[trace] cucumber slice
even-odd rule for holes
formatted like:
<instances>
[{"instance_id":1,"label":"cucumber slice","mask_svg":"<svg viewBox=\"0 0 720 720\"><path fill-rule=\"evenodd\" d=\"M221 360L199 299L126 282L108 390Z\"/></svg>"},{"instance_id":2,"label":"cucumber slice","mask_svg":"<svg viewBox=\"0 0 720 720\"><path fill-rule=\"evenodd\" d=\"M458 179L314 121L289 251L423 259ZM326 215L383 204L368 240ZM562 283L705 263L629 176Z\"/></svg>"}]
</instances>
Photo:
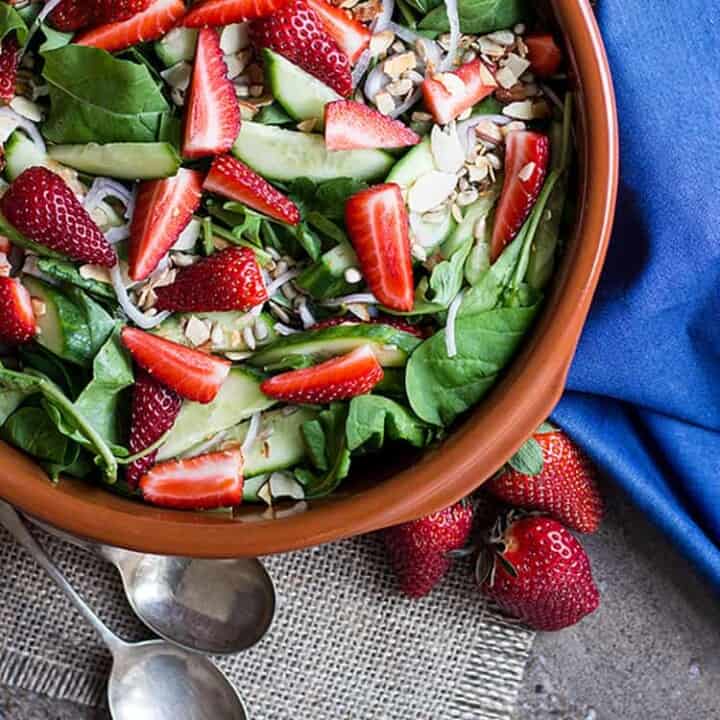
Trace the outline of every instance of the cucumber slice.
<instances>
[{"instance_id":1,"label":"cucumber slice","mask_svg":"<svg viewBox=\"0 0 720 720\"><path fill-rule=\"evenodd\" d=\"M359 150L328 152L322 136L309 134L251 122L243 122L241 130L232 151L234 155L265 177L286 182L301 177L319 181L348 177L371 181L385 176L394 162L392 156L382 150Z\"/></svg>"},{"instance_id":2,"label":"cucumber slice","mask_svg":"<svg viewBox=\"0 0 720 720\"><path fill-rule=\"evenodd\" d=\"M185 402L176 421L165 442L158 451L158 460L165 460L182 455L191 448L206 441L219 432L233 427L257 412L270 408L276 401L264 395L260 390L260 379L254 374L242 368L234 367L223 384L215 400L208 404Z\"/></svg>"},{"instance_id":3,"label":"cucumber slice","mask_svg":"<svg viewBox=\"0 0 720 720\"><path fill-rule=\"evenodd\" d=\"M253 442L245 457L243 474L247 478L288 468L298 464L305 458L306 451L301 429L303 423L314 418L317 414L314 409L297 407L292 414L287 414L290 408L264 413L258 435L267 439ZM245 439L250 425L248 420L228 430L222 442L242 443ZM194 456L203 447L199 445L185 453L186 458Z\"/></svg>"},{"instance_id":4,"label":"cucumber slice","mask_svg":"<svg viewBox=\"0 0 720 720\"><path fill-rule=\"evenodd\" d=\"M194 347L184 332L185 324L192 316L212 324L214 333L219 327L218 338L219 342L213 342L212 347L213 352L240 352L250 350L243 336L243 330L255 323L263 323L268 331L267 339L262 342L266 344L275 340L277 336L274 330L273 319L270 315L263 313L258 318L248 313L234 312L196 312L194 313L176 313L159 325L153 332L169 340L188 347Z\"/></svg>"},{"instance_id":5,"label":"cucumber slice","mask_svg":"<svg viewBox=\"0 0 720 720\"><path fill-rule=\"evenodd\" d=\"M115 143L100 145L95 143L71 145L58 145L50 147L49 154L51 159L86 173L130 180L163 178L175 175L182 161L171 144L163 142L157 143Z\"/></svg>"},{"instance_id":6,"label":"cucumber slice","mask_svg":"<svg viewBox=\"0 0 720 720\"><path fill-rule=\"evenodd\" d=\"M156 54L165 67L168 68L182 61L193 61L196 48L198 32L196 29L178 27L169 31L162 39L155 42L154 47Z\"/></svg>"},{"instance_id":7,"label":"cucumber slice","mask_svg":"<svg viewBox=\"0 0 720 720\"><path fill-rule=\"evenodd\" d=\"M47 166L48 162L48 158L23 132L15 130L9 138L4 147L5 157L6 163L5 174L8 180L12 181L18 177L22 172L30 167L39 166Z\"/></svg>"},{"instance_id":8,"label":"cucumber slice","mask_svg":"<svg viewBox=\"0 0 720 720\"><path fill-rule=\"evenodd\" d=\"M431 150L430 137L425 137L422 141L405 154L393 167L386 178L386 182L399 184L402 188L408 188L421 176L426 174L432 170L436 169Z\"/></svg>"},{"instance_id":9,"label":"cucumber slice","mask_svg":"<svg viewBox=\"0 0 720 720\"><path fill-rule=\"evenodd\" d=\"M410 353L422 342L420 338L389 326L377 324L348 324L294 334L278 340L265 350L255 354L248 362L256 366L277 368L289 365L299 356L314 364L335 356L345 354L363 345L370 345L380 363L387 367L399 367L404 366Z\"/></svg>"},{"instance_id":10,"label":"cucumber slice","mask_svg":"<svg viewBox=\"0 0 720 720\"><path fill-rule=\"evenodd\" d=\"M315 298L320 299L327 299L352 292L354 286L345 281L344 274L347 269L358 266L358 260L354 250L348 242L342 242L321 256L318 261L305 270L297 279L296 283Z\"/></svg>"},{"instance_id":11,"label":"cucumber slice","mask_svg":"<svg viewBox=\"0 0 720 720\"><path fill-rule=\"evenodd\" d=\"M264 49L263 53L266 81L271 90L273 96L291 117L298 120L318 119L317 127L321 130L324 120L324 108L327 103L343 99L334 90L289 61L282 56L268 49Z\"/></svg>"}]
</instances>

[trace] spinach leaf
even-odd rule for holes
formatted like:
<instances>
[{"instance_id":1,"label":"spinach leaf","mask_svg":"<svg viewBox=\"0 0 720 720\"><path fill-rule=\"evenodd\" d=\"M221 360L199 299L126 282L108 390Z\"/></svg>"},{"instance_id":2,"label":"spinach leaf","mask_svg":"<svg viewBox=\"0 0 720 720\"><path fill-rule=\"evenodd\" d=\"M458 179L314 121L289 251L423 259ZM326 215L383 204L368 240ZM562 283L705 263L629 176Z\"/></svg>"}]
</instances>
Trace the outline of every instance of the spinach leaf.
<instances>
[{"instance_id":1,"label":"spinach leaf","mask_svg":"<svg viewBox=\"0 0 720 720\"><path fill-rule=\"evenodd\" d=\"M119 330L116 330L108 339L97 355L93 364L93 378L80 395L74 404L75 410L86 418L117 455L126 454L125 448L121 447L122 439L119 420L125 415L121 411L122 391L133 384L134 378L129 355L120 342Z\"/></svg>"},{"instance_id":2,"label":"spinach leaf","mask_svg":"<svg viewBox=\"0 0 720 720\"><path fill-rule=\"evenodd\" d=\"M113 302L113 304L117 304L115 292L110 284L91 279L87 279L82 277L76 265L72 262L48 258L39 258L37 262L38 268L44 273L62 282L71 284L80 288L103 300Z\"/></svg>"},{"instance_id":3,"label":"spinach leaf","mask_svg":"<svg viewBox=\"0 0 720 720\"><path fill-rule=\"evenodd\" d=\"M471 237L458 249L454 253L449 260L442 261L433 270L430 277L427 296L432 303L447 309L460 290L463 284L465 263L473 244Z\"/></svg>"},{"instance_id":4,"label":"spinach leaf","mask_svg":"<svg viewBox=\"0 0 720 720\"><path fill-rule=\"evenodd\" d=\"M67 457L62 463L56 463L45 461L41 462L43 467L53 482L57 482L61 475L68 475L79 478L84 478L91 474L95 468L95 466L90 455L77 444L70 444Z\"/></svg>"},{"instance_id":5,"label":"spinach leaf","mask_svg":"<svg viewBox=\"0 0 720 720\"><path fill-rule=\"evenodd\" d=\"M322 251L322 244L319 237L311 230L307 222L301 221L299 224L293 227L288 226L287 230L296 240L299 245L310 257L314 262L318 259Z\"/></svg>"},{"instance_id":6,"label":"spinach leaf","mask_svg":"<svg viewBox=\"0 0 720 720\"><path fill-rule=\"evenodd\" d=\"M19 393L26 397L39 394L42 399L42 405L60 432L71 437L76 434L80 437L81 443L96 457L96 461L103 469L107 482L114 483L117 477L117 461L108 445L85 417L76 410L72 403L59 387L48 378L30 369L23 373L0 368L0 395L9 392Z\"/></svg>"},{"instance_id":7,"label":"spinach leaf","mask_svg":"<svg viewBox=\"0 0 720 720\"><path fill-rule=\"evenodd\" d=\"M72 41L73 33L61 32L45 24L41 24L40 30L46 38L39 48L39 53L42 54L67 46Z\"/></svg>"},{"instance_id":8,"label":"spinach leaf","mask_svg":"<svg viewBox=\"0 0 720 720\"><path fill-rule=\"evenodd\" d=\"M405 0L409 6L415 9L424 15L437 7L442 4L442 0Z\"/></svg>"},{"instance_id":9,"label":"spinach leaf","mask_svg":"<svg viewBox=\"0 0 720 720\"><path fill-rule=\"evenodd\" d=\"M74 445L71 440L60 432L46 412L40 407L28 406L21 408L10 416L3 427L2 438L9 443L38 459L57 464L65 464L68 456L68 452Z\"/></svg>"},{"instance_id":10,"label":"spinach leaf","mask_svg":"<svg viewBox=\"0 0 720 720\"><path fill-rule=\"evenodd\" d=\"M11 390L3 389L3 391L0 395L0 428L22 403L26 396L24 392L16 390Z\"/></svg>"},{"instance_id":11,"label":"spinach leaf","mask_svg":"<svg viewBox=\"0 0 720 720\"><path fill-rule=\"evenodd\" d=\"M76 330L85 333L88 341L87 350L88 361L93 360L116 326L116 321L103 307L93 300L82 289L72 286L66 286L65 293L69 300L80 310L85 322L85 327Z\"/></svg>"},{"instance_id":12,"label":"spinach leaf","mask_svg":"<svg viewBox=\"0 0 720 720\"><path fill-rule=\"evenodd\" d=\"M424 421L438 425L447 425L463 412L478 402L496 382L500 373L510 362L534 319L539 307L537 303L529 307L505 307L459 316L455 324L457 356L448 357L446 346L446 329L442 330L426 341L411 355L406 372L406 387L410 404L414 412Z\"/></svg>"},{"instance_id":13,"label":"spinach leaf","mask_svg":"<svg viewBox=\"0 0 720 720\"><path fill-rule=\"evenodd\" d=\"M261 110L253 119L254 122L270 125L281 125L292 122L292 119L277 102L264 107Z\"/></svg>"},{"instance_id":14,"label":"spinach leaf","mask_svg":"<svg viewBox=\"0 0 720 720\"><path fill-rule=\"evenodd\" d=\"M54 354L37 343L22 347L18 352L24 368L34 369L50 379L57 385L71 398L77 397L85 381L84 373L76 371L70 372L65 364Z\"/></svg>"},{"instance_id":15,"label":"spinach leaf","mask_svg":"<svg viewBox=\"0 0 720 720\"><path fill-rule=\"evenodd\" d=\"M461 31L467 33L482 34L509 27L528 18L529 12L527 0L458 0L458 7ZM449 30L449 24L445 7L442 5L431 11L420 23L419 28L424 29L443 31Z\"/></svg>"},{"instance_id":16,"label":"spinach leaf","mask_svg":"<svg viewBox=\"0 0 720 720\"><path fill-rule=\"evenodd\" d=\"M383 397L371 395L357 396L351 400L346 426L347 445L351 452L359 449L376 450L382 448L386 441L405 441L417 448L426 446L432 437L432 432L428 425L415 416L407 409L393 400Z\"/></svg>"},{"instance_id":17,"label":"spinach leaf","mask_svg":"<svg viewBox=\"0 0 720 720\"><path fill-rule=\"evenodd\" d=\"M306 498L310 499L323 497L333 492L344 478L348 475L351 461L345 431L348 414L348 406L344 403L337 402L331 404L329 408L319 413L318 418L303 424L303 434L310 456L315 458L316 472L301 467L295 471L296 478L304 486ZM324 458L315 457L324 450ZM324 437L324 441L319 438L321 433Z\"/></svg>"},{"instance_id":18,"label":"spinach leaf","mask_svg":"<svg viewBox=\"0 0 720 720\"><path fill-rule=\"evenodd\" d=\"M43 134L54 143L76 143L151 142L158 139L163 118L169 111L169 106L147 68L129 61L117 59L104 50L74 44L44 53L45 63L42 76L48 81L51 106L49 116L43 126Z\"/></svg>"},{"instance_id":19,"label":"spinach leaf","mask_svg":"<svg viewBox=\"0 0 720 720\"><path fill-rule=\"evenodd\" d=\"M19 45L24 45L28 35L28 28L25 22L15 9L6 2L0 5L0 42L8 35L13 32L16 34Z\"/></svg>"},{"instance_id":20,"label":"spinach leaf","mask_svg":"<svg viewBox=\"0 0 720 720\"><path fill-rule=\"evenodd\" d=\"M344 208L348 198L360 191L368 188L367 183L353 178L337 178L322 183L318 186L314 200L314 209L328 218L335 220L344 220Z\"/></svg>"},{"instance_id":21,"label":"spinach leaf","mask_svg":"<svg viewBox=\"0 0 720 720\"><path fill-rule=\"evenodd\" d=\"M347 236L342 228L327 218L327 216L317 211L310 211L307 215L307 223L331 239L336 243L339 244L347 241Z\"/></svg>"}]
</instances>

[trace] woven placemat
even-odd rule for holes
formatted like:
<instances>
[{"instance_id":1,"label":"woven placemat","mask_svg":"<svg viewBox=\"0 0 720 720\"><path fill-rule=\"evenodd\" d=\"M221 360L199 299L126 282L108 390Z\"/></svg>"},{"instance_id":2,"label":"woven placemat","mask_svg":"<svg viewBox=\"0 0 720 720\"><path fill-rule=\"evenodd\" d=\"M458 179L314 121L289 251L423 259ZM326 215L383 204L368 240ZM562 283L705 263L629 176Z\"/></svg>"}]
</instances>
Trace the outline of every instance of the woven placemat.
<instances>
[{"instance_id":1,"label":"woven placemat","mask_svg":"<svg viewBox=\"0 0 720 720\"><path fill-rule=\"evenodd\" d=\"M480 601L466 566L458 565L430 597L412 602L398 594L377 537L366 537L265 559L277 586L279 601L274 626L264 640L248 652L219 661L249 703L253 720L507 720L511 716L534 634L507 621ZM0 530L0 576L3 590L0 605L0 683L90 705L102 703L109 656L93 633L57 589L22 549ZM147 638L147 631L129 612L116 571L101 560L40 531L36 535L74 585L114 630L129 640Z\"/></svg>"}]
</instances>

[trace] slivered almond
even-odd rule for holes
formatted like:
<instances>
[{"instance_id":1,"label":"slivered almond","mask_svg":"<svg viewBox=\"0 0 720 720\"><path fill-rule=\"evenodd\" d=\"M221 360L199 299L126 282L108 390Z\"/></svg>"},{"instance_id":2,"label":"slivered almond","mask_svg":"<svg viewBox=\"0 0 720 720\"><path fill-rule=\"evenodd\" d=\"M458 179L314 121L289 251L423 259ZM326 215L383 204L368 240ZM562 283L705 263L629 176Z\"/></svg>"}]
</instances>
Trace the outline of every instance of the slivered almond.
<instances>
[{"instance_id":1,"label":"slivered almond","mask_svg":"<svg viewBox=\"0 0 720 720\"><path fill-rule=\"evenodd\" d=\"M455 73L438 73L433 75L433 79L441 83L446 90L450 95L463 93L465 90L465 84L461 78Z\"/></svg>"}]
</instances>

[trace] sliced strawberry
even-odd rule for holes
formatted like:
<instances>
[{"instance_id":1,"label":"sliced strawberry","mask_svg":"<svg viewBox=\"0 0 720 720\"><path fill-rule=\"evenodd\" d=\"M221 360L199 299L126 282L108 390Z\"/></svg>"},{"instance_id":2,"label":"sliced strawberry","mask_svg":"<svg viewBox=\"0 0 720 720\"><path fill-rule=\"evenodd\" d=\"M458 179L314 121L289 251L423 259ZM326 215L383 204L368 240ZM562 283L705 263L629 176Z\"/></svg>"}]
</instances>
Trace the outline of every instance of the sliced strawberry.
<instances>
[{"instance_id":1,"label":"sliced strawberry","mask_svg":"<svg viewBox=\"0 0 720 720\"><path fill-rule=\"evenodd\" d=\"M436 74L425 79L422 85L422 90L425 102L437 123L444 125L446 124L490 94L497 88L497 83L493 75L481 59L477 59L463 65L456 70L451 72ZM445 75L453 75L462 83L448 79Z\"/></svg>"},{"instance_id":2,"label":"sliced strawberry","mask_svg":"<svg viewBox=\"0 0 720 720\"><path fill-rule=\"evenodd\" d=\"M346 202L345 213L346 226L360 263L362 273L372 292L383 305L398 311L410 311L414 303L414 289L409 237L407 209L398 185L391 183L372 187L355 194Z\"/></svg>"},{"instance_id":3,"label":"sliced strawberry","mask_svg":"<svg viewBox=\"0 0 720 720\"><path fill-rule=\"evenodd\" d=\"M74 32L92 24L94 9L91 2L84 0L62 0L51 13L48 19L51 25L58 30L65 32Z\"/></svg>"},{"instance_id":4,"label":"sliced strawberry","mask_svg":"<svg viewBox=\"0 0 720 720\"><path fill-rule=\"evenodd\" d=\"M202 0L193 5L183 20L182 24L187 27L223 26L264 17L270 15L284 4L287 0Z\"/></svg>"},{"instance_id":5,"label":"sliced strawberry","mask_svg":"<svg viewBox=\"0 0 720 720\"><path fill-rule=\"evenodd\" d=\"M12 100L15 94L18 66L18 54L19 46L17 40L14 35L9 35L4 38L0 44L0 101L8 103Z\"/></svg>"},{"instance_id":6,"label":"sliced strawberry","mask_svg":"<svg viewBox=\"0 0 720 720\"><path fill-rule=\"evenodd\" d=\"M345 355L329 360L312 367L283 373L265 381L261 385L262 392L269 396L290 402L324 404L336 400L347 399L370 392L374 386L382 380L384 373L370 346L364 345Z\"/></svg>"},{"instance_id":7,"label":"sliced strawberry","mask_svg":"<svg viewBox=\"0 0 720 720\"><path fill-rule=\"evenodd\" d=\"M358 102L347 100L329 102L325 107L325 142L328 149L333 151L338 150L397 148L415 145L421 140L420 136L399 121L389 118L376 110Z\"/></svg>"},{"instance_id":8,"label":"sliced strawberry","mask_svg":"<svg viewBox=\"0 0 720 720\"><path fill-rule=\"evenodd\" d=\"M233 85L227 76L227 69L221 48L219 35L214 28L203 28L199 33L194 66L185 117L183 148L183 155L188 158L196 158L220 154L230 150L238 135L241 123L239 106Z\"/></svg>"},{"instance_id":9,"label":"sliced strawberry","mask_svg":"<svg viewBox=\"0 0 720 720\"><path fill-rule=\"evenodd\" d=\"M300 214L296 205L267 181L244 164L230 155L225 155L215 159L203 186L205 190L242 203L258 211L283 222L293 225L300 223Z\"/></svg>"},{"instance_id":10,"label":"sliced strawberry","mask_svg":"<svg viewBox=\"0 0 720 720\"><path fill-rule=\"evenodd\" d=\"M140 488L146 501L159 506L179 509L200 510L207 510L238 505L242 502L243 488L243 458L241 450L235 450L204 455L185 460L165 462L157 465L140 479Z\"/></svg>"},{"instance_id":11,"label":"sliced strawberry","mask_svg":"<svg viewBox=\"0 0 720 720\"><path fill-rule=\"evenodd\" d=\"M158 381L187 399L202 403L209 403L215 398L228 374L231 365L229 361L189 348L135 328L124 327L121 335L123 344L127 347L136 362Z\"/></svg>"},{"instance_id":12,"label":"sliced strawberry","mask_svg":"<svg viewBox=\"0 0 720 720\"><path fill-rule=\"evenodd\" d=\"M266 301L268 297L261 270L253 252L248 248L231 247L216 253L179 272L173 284L163 287L156 288L157 300L156 309L184 312L225 311L237 310L246 311Z\"/></svg>"},{"instance_id":13,"label":"sliced strawberry","mask_svg":"<svg viewBox=\"0 0 720 720\"><path fill-rule=\"evenodd\" d=\"M154 0L145 10L125 20L101 25L84 32L74 40L75 44L100 48L112 52L122 50L140 43L158 39L168 32L185 14L186 10L184 0Z\"/></svg>"},{"instance_id":14,"label":"sliced strawberry","mask_svg":"<svg viewBox=\"0 0 720 720\"><path fill-rule=\"evenodd\" d=\"M66 255L75 261L113 267L117 262L117 254L70 188L60 176L43 167L35 166L27 169L15 179L0 201L0 209L8 221L26 238L49 249Z\"/></svg>"},{"instance_id":15,"label":"sliced strawberry","mask_svg":"<svg viewBox=\"0 0 720 720\"><path fill-rule=\"evenodd\" d=\"M381 315L370 320L370 324L379 324L386 325L421 338L427 337L426 333L422 327L410 323L399 317L395 317L387 315ZM359 325L364 323L354 316L349 315L345 316L328 318L317 323L312 326L311 330L318 330L341 325Z\"/></svg>"},{"instance_id":16,"label":"sliced strawberry","mask_svg":"<svg viewBox=\"0 0 720 720\"><path fill-rule=\"evenodd\" d=\"M318 14L325 28L353 64L357 63L361 55L369 45L372 34L365 25L349 16L346 12L324 0L306 0L307 4Z\"/></svg>"},{"instance_id":17,"label":"sliced strawberry","mask_svg":"<svg viewBox=\"0 0 720 720\"><path fill-rule=\"evenodd\" d=\"M555 42L554 38L549 34L537 34L528 36L524 39L528 49L528 54L527 58L531 63L530 68L532 72L542 78L546 78L556 74L563 60L563 55L561 50Z\"/></svg>"},{"instance_id":18,"label":"sliced strawberry","mask_svg":"<svg viewBox=\"0 0 720 720\"><path fill-rule=\"evenodd\" d=\"M272 49L334 89L342 96L348 96L352 91L352 81L349 59L326 29L317 13L303 0L290 0L269 17L251 23L251 38L256 47Z\"/></svg>"},{"instance_id":19,"label":"sliced strawberry","mask_svg":"<svg viewBox=\"0 0 720 720\"><path fill-rule=\"evenodd\" d=\"M496 211L491 246L491 259L494 263L506 245L515 237L530 213L541 191L546 175L549 159L549 141L546 135L530 131L515 131L508 134L506 141L506 148L504 178L502 193Z\"/></svg>"},{"instance_id":20,"label":"sliced strawberry","mask_svg":"<svg viewBox=\"0 0 720 720\"><path fill-rule=\"evenodd\" d=\"M151 446L172 428L181 409L182 401L177 393L158 382L144 370L139 370L136 375L133 391L129 447L131 454L136 454ZM142 475L154 466L157 450L129 464L126 471L127 482L132 488L136 488Z\"/></svg>"},{"instance_id":21,"label":"sliced strawberry","mask_svg":"<svg viewBox=\"0 0 720 720\"><path fill-rule=\"evenodd\" d=\"M11 345L22 344L29 341L36 335L37 327L31 297L27 290L18 279L7 277L0 277L0 342Z\"/></svg>"},{"instance_id":22,"label":"sliced strawberry","mask_svg":"<svg viewBox=\"0 0 720 720\"><path fill-rule=\"evenodd\" d=\"M175 243L192 218L193 214L199 207L202 193L203 173L181 168L173 178L141 182L138 189L136 204L130 231L129 254L129 275L132 280L139 281L146 279L155 269L160 261Z\"/></svg>"}]
</instances>

